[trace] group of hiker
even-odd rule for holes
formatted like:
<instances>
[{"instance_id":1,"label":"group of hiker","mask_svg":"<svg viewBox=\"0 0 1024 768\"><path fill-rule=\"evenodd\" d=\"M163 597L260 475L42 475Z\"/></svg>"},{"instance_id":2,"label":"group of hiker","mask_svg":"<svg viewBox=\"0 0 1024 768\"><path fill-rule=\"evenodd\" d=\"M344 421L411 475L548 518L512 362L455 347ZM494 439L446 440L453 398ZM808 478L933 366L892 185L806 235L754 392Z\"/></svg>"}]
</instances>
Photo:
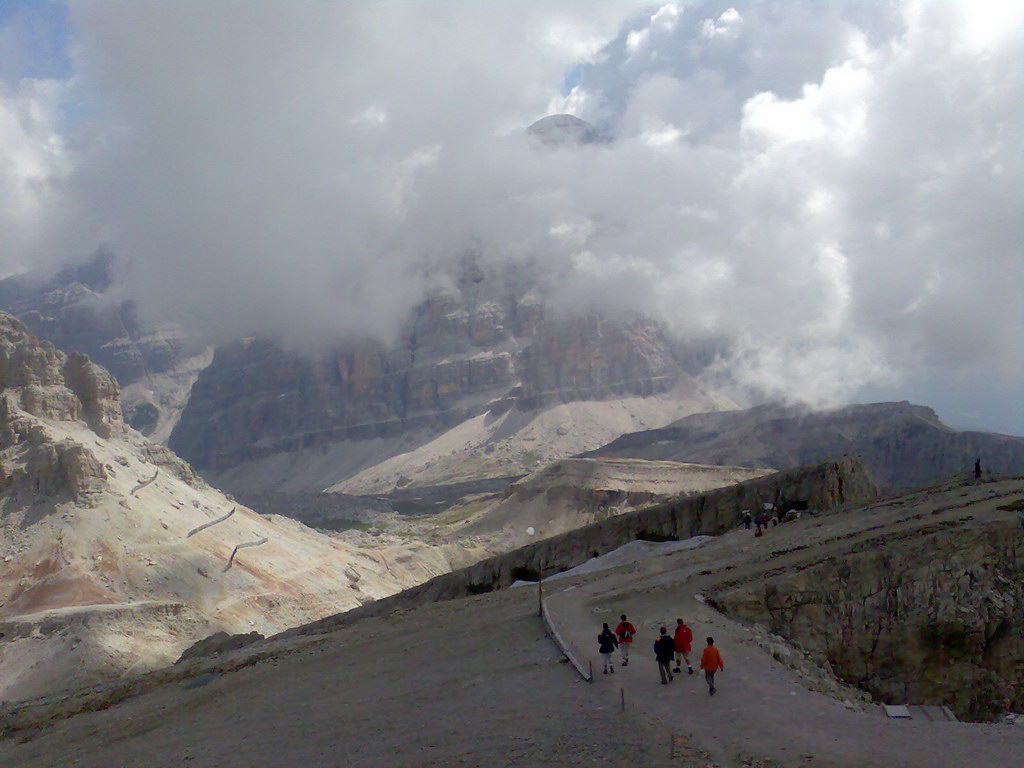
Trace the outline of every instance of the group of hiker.
<instances>
[{"instance_id":1,"label":"group of hiker","mask_svg":"<svg viewBox=\"0 0 1024 768\"><path fill-rule=\"evenodd\" d=\"M682 619L677 619L674 634L670 636L665 626L660 628L659 636L653 646L662 686L673 682L675 673L680 675L684 661L689 675L694 674L690 659L693 637L692 631ZM613 632L605 622L598 637L599 651L603 660L603 674L615 674L614 652L618 650L621 656L621 666L628 666L630 648L637 634L636 629L624 613ZM714 695L716 691L714 679L716 672L724 670L724 663L712 637L707 637L698 668L704 672L710 695Z\"/></svg>"},{"instance_id":2,"label":"group of hiker","mask_svg":"<svg viewBox=\"0 0 1024 768\"><path fill-rule=\"evenodd\" d=\"M756 509L757 505L755 505L755 511L752 515L750 510L743 510L741 521L745 529L750 530L753 525L755 537L761 537L769 527L779 525L791 519L799 519L801 513L797 512L784 513L782 507L771 504L764 504L761 510Z\"/></svg>"}]
</instances>

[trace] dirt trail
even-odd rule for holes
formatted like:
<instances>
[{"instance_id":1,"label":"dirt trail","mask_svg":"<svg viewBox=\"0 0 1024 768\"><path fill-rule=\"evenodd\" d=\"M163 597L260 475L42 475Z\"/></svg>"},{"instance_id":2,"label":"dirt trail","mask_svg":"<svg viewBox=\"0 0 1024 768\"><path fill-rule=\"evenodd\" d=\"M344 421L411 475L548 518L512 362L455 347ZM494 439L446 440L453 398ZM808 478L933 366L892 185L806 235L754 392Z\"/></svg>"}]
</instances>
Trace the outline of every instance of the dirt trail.
<instances>
[{"instance_id":1,"label":"dirt trail","mask_svg":"<svg viewBox=\"0 0 1024 768\"><path fill-rule=\"evenodd\" d=\"M543 631L533 596L526 591L512 591L430 605L414 611L361 621L349 630L332 633L300 651L221 676L204 685L169 684L108 709L61 721L39 734L0 741L0 765L27 768L178 768L281 768L285 766L316 768L422 768L550 766L554 768L637 765L653 768L671 768L662 734L640 713L620 714L615 707L594 701L589 687L565 664Z\"/></svg>"},{"instance_id":2,"label":"dirt trail","mask_svg":"<svg viewBox=\"0 0 1024 768\"><path fill-rule=\"evenodd\" d=\"M558 655L536 616L536 594L530 588L507 590L365 619L327 635L292 637L295 648L198 686L174 681L109 708L55 722L39 733L23 732L0 742L0 765L24 768L158 768L182 765L221 768L445 766L703 768L709 765L724 767L915 768L1011 768L1024 752L1024 727L891 721L875 712L851 712L839 701L808 689L799 675L776 662L756 645L754 630L727 619L693 597L723 581L756 577L766 566L796 566L874 537L927 524L993 514L1009 493L1020 496L1022 483L968 490L961 507L937 512L927 495L873 509L789 523L756 540L743 530L722 536L695 549L656 556L607 570L552 581L547 589L549 609L582 657L594 657L599 626L626 611L640 630L631 665L586 685ZM659 625L673 626L676 615L684 617L695 631L695 659L706 634L714 634L726 661L716 697L710 698L701 675L679 677L669 686L660 686L651 647ZM668 758L671 733L678 735L676 760ZM620 687L626 692L627 709L620 713Z\"/></svg>"},{"instance_id":3,"label":"dirt trail","mask_svg":"<svg viewBox=\"0 0 1024 768\"><path fill-rule=\"evenodd\" d=\"M622 688L630 705L654 715L668 731L683 735L687 742L709 752L719 763L809 765L835 768L968 766L1006 767L1019 765L1024 749L1024 729L997 725L889 720L875 706L859 712L837 699L808 689L798 674L775 661L756 644L753 630L727 618L694 597L725 581L741 580L764 572L767 557L775 568L821 558L849 547L851 540L868 540L879 535L894 535L917 527L979 515L1003 514L994 508L1022 491L1020 483L970 493L963 506L932 515L935 505L925 496L860 513L860 517L808 519L769 530L763 539L754 539L748 531L735 531L694 550L668 554L599 574L557 581L549 587L547 605L558 626L580 656L592 660L598 673L593 685L598 700L618 702ZM709 697L702 673L677 675L671 685L661 686L652 648L661 625L673 631L676 617L684 618L694 631L693 661L696 667L707 635L714 635L727 667L719 676L717 696ZM614 626L623 611L640 630L629 667L617 666L615 675L601 675L595 639L603 620ZM993 489L999 497L987 498Z\"/></svg>"}]
</instances>

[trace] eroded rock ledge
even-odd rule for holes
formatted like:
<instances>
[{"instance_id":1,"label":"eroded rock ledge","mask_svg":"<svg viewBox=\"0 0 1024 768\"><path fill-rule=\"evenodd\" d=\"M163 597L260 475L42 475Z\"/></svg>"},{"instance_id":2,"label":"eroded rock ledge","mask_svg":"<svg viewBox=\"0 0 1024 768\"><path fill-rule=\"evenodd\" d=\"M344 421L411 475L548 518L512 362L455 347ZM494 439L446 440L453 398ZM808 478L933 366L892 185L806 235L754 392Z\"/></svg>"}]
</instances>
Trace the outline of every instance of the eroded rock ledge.
<instances>
[{"instance_id":1,"label":"eroded rock ledge","mask_svg":"<svg viewBox=\"0 0 1024 768\"><path fill-rule=\"evenodd\" d=\"M964 720L990 720L1009 710L1020 711L1024 704L1024 533L1017 514L1007 511L987 517L969 515L956 519L934 519L910 530L885 531L832 556L806 562L799 567L764 571L745 583L732 585L714 596L718 606L734 617L759 623L802 647L821 665L885 703L945 704Z\"/></svg>"}]
</instances>

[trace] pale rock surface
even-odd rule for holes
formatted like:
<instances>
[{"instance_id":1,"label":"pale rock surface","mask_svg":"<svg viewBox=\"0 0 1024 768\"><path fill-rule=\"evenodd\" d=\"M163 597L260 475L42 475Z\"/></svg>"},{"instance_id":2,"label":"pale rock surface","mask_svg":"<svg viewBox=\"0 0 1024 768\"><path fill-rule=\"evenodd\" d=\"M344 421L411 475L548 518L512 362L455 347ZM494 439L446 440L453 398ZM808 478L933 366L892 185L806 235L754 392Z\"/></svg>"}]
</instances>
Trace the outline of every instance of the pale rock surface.
<instances>
[{"instance_id":1,"label":"pale rock surface","mask_svg":"<svg viewBox=\"0 0 1024 768\"><path fill-rule=\"evenodd\" d=\"M0 699L17 699L169 663L192 642L215 631L272 633L324 615L372 601L476 559L464 546L431 546L393 536L365 537L358 546L316 532L286 518L260 516L212 489L166 447L150 443L122 423L116 385L109 374L80 355L67 358L47 342L38 342L16 319L0 313L0 614ZM264 540L260 546L236 550L237 545Z\"/></svg>"}]
</instances>

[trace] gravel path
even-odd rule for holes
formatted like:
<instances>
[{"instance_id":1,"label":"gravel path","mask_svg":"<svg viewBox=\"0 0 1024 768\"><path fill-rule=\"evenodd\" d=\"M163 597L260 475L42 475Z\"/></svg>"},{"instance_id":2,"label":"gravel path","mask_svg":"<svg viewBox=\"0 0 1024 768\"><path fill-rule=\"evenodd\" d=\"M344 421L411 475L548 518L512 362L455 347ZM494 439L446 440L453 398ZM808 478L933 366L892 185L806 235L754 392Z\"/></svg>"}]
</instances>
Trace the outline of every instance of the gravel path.
<instances>
[{"instance_id":1,"label":"gravel path","mask_svg":"<svg viewBox=\"0 0 1024 768\"><path fill-rule=\"evenodd\" d=\"M654 555L615 568L552 581L547 591L549 610L583 658L596 657L595 639L601 623L626 612L641 631L630 666L586 684L561 659L541 630L534 589L522 588L430 605L356 623L302 648L192 687L176 682L104 710L59 721L41 732L0 741L0 766L27 768L159 768L170 765L203 768L348 768L501 766L627 766L631 768L777 767L860 768L1007 768L1022 764L1024 727L891 721L874 711L850 711L840 701L808 689L803 678L775 661L755 644L755 632L715 612L693 597L723 578L753 578L769 558L774 568L796 563L811 552L837 552L873 530L912 527L923 509L932 522L965 514L989 514L999 502L984 498L985 488L964 499L963 506L931 515L934 505L924 498L859 512L788 524L755 541L746 531L727 534L691 550ZM693 627L697 651L708 633L715 636L726 663L715 698L710 698L701 675L681 676L668 686L660 686L651 648L659 624L671 627L680 615ZM626 711L620 712L620 690L626 692Z\"/></svg>"},{"instance_id":2,"label":"gravel path","mask_svg":"<svg viewBox=\"0 0 1024 768\"><path fill-rule=\"evenodd\" d=\"M349 630L329 635L314 648L228 674L196 689L174 684L108 709L60 722L28 742L0 741L0 765L24 768L160 768L164 766L193 766L197 768L445 767L464 766L669 766L668 746L659 729L640 713L619 714L617 706L595 700L544 634L530 590L518 590L428 606L401 615L365 620Z\"/></svg>"},{"instance_id":3,"label":"gravel path","mask_svg":"<svg viewBox=\"0 0 1024 768\"><path fill-rule=\"evenodd\" d=\"M889 720L875 707L853 712L838 699L808 689L797 673L781 665L754 643L754 631L705 606L695 595L708 591L727 569L730 580L761 568L767 555L797 547L828 551L848 546L838 536L884 524L900 527L914 524L913 517L924 508L931 511L927 498L916 503L889 507L859 517L807 520L769 530L765 538L757 541L746 531L736 531L694 550L668 554L624 566L607 573L556 582L547 591L547 606L557 625L580 656L598 662L595 639L603 620L614 626L620 613L627 613L640 632L630 664L612 676L596 675L594 689L598 700L617 702L622 688L630 705L657 718L668 731L683 734L688 742L708 752L722 765L820 766L824 768L922 768L980 766L999 768L1021 765L1024 758L1024 728L1002 725ZM684 618L694 631L693 661L696 667L707 636L714 635L727 667L716 679L718 694L710 698L702 674L677 676L671 685L661 686L652 647L662 625L673 631L676 617ZM980 491L967 506L929 517L932 521L962 515L991 513L998 501L988 501ZM807 550L772 557L772 568L807 555ZM764 557L751 557L753 547L764 548Z\"/></svg>"}]
</instances>

